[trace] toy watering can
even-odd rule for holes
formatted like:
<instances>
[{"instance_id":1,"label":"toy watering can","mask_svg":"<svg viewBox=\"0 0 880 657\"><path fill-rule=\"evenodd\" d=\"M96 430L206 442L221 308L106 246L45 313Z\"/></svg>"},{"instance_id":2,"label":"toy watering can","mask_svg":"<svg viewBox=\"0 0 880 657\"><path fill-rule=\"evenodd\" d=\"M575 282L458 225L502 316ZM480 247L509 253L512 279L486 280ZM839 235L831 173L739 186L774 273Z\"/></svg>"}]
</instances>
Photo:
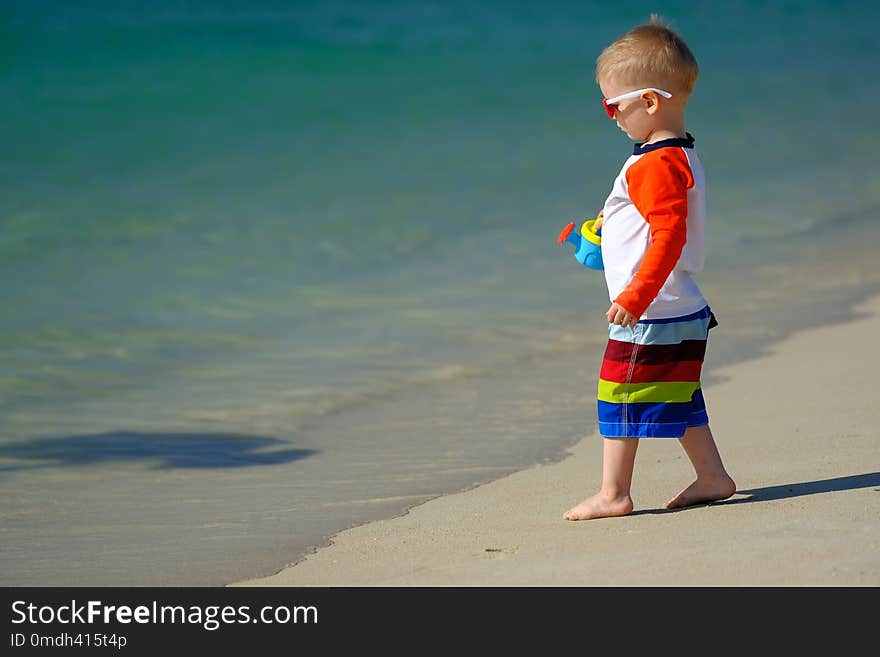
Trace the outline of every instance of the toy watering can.
<instances>
[{"instance_id":1,"label":"toy watering can","mask_svg":"<svg viewBox=\"0 0 880 657\"><path fill-rule=\"evenodd\" d=\"M601 228L596 229L595 224L599 217L587 221L582 224L580 231L574 231L575 223L571 222L562 230L556 241L561 244L566 241L571 243L575 246L574 257L583 265L591 269L604 270L601 248Z\"/></svg>"}]
</instances>

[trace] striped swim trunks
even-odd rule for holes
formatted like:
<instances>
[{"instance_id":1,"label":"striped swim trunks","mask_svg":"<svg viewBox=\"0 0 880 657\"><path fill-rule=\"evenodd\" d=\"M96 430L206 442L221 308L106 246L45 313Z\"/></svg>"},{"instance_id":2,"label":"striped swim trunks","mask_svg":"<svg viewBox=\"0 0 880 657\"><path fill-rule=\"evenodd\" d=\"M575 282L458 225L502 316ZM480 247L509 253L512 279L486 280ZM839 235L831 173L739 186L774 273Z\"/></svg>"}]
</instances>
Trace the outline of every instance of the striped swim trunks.
<instances>
[{"instance_id":1,"label":"striped swim trunks","mask_svg":"<svg viewBox=\"0 0 880 657\"><path fill-rule=\"evenodd\" d=\"M599 434L609 438L681 438L688 427L704 425L709 422L701 389L700 378L709 331L718 323L707 305L696 313L674 318L639 321L634 329L609 324L609 339L602 364L598 388L598 408Z\"/></svg>"}]
</instances>

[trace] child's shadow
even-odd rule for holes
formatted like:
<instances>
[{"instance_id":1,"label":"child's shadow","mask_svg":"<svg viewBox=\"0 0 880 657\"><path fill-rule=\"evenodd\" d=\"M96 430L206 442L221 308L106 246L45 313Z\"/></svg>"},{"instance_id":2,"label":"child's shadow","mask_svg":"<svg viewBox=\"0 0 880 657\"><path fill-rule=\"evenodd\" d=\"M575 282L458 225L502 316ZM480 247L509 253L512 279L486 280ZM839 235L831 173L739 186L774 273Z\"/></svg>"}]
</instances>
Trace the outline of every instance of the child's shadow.
<instances>
[{"instance_id":1,"label":"child's shadow","mask_svg":"<svg viewBox=\"0 0 880 657\"><path fill-rule=\"evenodd\" d=\"M285 464L312 456L317 452L311 449L292 448L289 441L271 437L238 434L162 432L113 431L108 433L67 436L48 436L0 446L0 472L28 470L43 468L85 467L113 461L122 462L144 461L150 463L153 469L185 468L231 468ZM9 458L13 463L2 463Z\"/></svg>"},{"instance_id":2,"label":"child's shadow","mask_svg":"<svg viewBox=\"0 0 880 657\"><path fill-rule=\"evenodd\" d=\"M880 485L880 472L873 472L864 474L814 481L788 484L743 490L737 490L736 495L748 495L748 497L735 497L725 500L673 509L649 509L637 511L630 515L669 513L712 505L715 506L768 501L830 492L861 489ZM880 487L874 490L880 491Z\"/></svg>"}]
</instances>

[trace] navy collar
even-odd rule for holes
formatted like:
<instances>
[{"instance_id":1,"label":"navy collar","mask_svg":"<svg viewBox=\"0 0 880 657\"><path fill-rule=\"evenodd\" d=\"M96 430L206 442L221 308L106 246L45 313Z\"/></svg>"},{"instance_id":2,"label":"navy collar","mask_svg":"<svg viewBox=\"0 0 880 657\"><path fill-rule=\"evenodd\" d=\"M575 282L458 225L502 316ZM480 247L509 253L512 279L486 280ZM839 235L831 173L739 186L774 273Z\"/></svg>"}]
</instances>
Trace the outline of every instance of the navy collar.
<instances>
[{"instance_id":1,"label":"navy collar","mask_svg":"<svg viewBox=\"0 0 880 657\"><path fill-rule=\"evenodd\" d=\"M671 138L648 144L644 143L638 143L634 145L633 154L638 155L644 154L654 150L660 149L666 147L673 147L694 148L694 138L690 133L686 132L686 138Z\"/></svg>"}]
</instances>

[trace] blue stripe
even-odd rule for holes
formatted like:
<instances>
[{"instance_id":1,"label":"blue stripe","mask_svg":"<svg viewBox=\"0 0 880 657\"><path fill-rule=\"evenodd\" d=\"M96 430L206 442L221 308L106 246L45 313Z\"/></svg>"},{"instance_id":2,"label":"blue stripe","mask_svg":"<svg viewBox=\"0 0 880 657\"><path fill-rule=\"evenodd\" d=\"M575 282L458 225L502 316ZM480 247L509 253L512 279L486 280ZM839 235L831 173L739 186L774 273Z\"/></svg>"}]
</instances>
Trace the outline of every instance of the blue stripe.
<instances>
[{"instance_id":1,"label":"blue stripe","mask_svg":"<svg viewBox=\"0 0 880 657\"><path fill-rule=\"evenodd\" d=\"M622 423L626 415L626 421L633 424L645 424L686 423L692 411L697 410L691 402L677 402L663 403L642 402L622 404L597 400L598 406L598 422L615 423Z\"/></svg>"},{"instance_id":2,"label":"blue stripe","mask_svg":"<svg viewBox=\"0 0 880 657\"><path fill-rule=\"evenodd\" d=\"M686 433L687 423L657 424L643 424L639 425L631 423L625 425L621 423L607 423L599 422L599 434L606 438L680 438Z\"/></svg>"},{"instance_id":3,"label":"blue stripe","mask_svg":"<svg viewBox=\"0 0 880 657\"><path fill-rule=\"evenodd\" d=\"M704 398L701 389L697 389L692 397L691 410L687 423L688 426L700 426L708 423L709 421Z\"/></svg>"},{"instance_id":4,"label":"blue stripe","mask_svg":"<svg viewBox=\"0 0 880 657\"><path fill-rule=\"evenodd\" d=\"M694 394L690 402L662 403L634 403L620 404L597 400L598 408L599 434L605 437L682 437L688 427L706 425L709 421L702 392L699 388Z\"/></svg>"},{"instance_id":5,"label":"blue stripe","mask_svg":"<svg viewBox=\"0 0 880 657\"><path fill-rule=\"evenodd\" d=\"M703 411L692 413L688 420L687 425L689 427L701 426L709 423L709 419L706 411L704 409Z\"/></svg>"}]
</instances>

